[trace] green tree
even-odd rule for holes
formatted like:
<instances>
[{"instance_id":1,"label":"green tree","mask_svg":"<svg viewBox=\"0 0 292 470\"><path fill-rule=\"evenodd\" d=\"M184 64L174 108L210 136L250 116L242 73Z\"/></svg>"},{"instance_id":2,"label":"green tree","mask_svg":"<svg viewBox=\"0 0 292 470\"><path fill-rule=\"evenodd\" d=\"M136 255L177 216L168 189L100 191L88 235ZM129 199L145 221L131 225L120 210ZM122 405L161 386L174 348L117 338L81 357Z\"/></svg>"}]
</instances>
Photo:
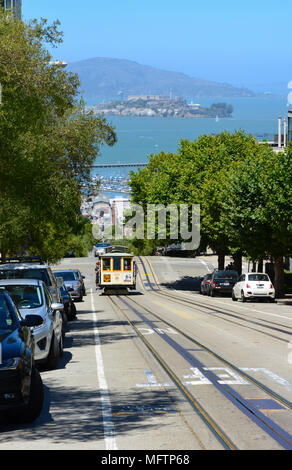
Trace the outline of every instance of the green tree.
<instances>
[{"instance_id":1,"label":"green tree","mask_svg":"<svg viewBox=\"0 0 292 470\"><path fill-rule=\"evenodd\" d=\"M281 297L284 293L284 257L292 254L292 150L290 146L286 153L275 154L267 145L262 145L262 151L253 155L249 155L244 161L236 162L229 171L225 181L224 196L222 197L224 209L222 219L230 238L231 243L238 245L253 259L267 258L272 257L275 263L275 285L277 297Z\"/></svg>"},{"instance_id":2,"label":"green tree","mask_svg":"<svg viewBox=\"0 0 292 470\"><path fill-rule=\"evenodd\" d=\"M81 184L89 182L90 168L103 144L112 145L116 142L116 135L114 130L103 117L86 112L84 102L79 99L79 80L77 76L52 63L52 58L45 47L47 43L55 47L62 41L62 34L58 29L58 22L48 25L46 20L25 22L0 12L0 82L2 86L2 101L0 107L0 249L1 253L39 253L49 260L54 261L64 255L68 242L72 237L82 235L80 222Z\"/></svg>"}]
</instances>

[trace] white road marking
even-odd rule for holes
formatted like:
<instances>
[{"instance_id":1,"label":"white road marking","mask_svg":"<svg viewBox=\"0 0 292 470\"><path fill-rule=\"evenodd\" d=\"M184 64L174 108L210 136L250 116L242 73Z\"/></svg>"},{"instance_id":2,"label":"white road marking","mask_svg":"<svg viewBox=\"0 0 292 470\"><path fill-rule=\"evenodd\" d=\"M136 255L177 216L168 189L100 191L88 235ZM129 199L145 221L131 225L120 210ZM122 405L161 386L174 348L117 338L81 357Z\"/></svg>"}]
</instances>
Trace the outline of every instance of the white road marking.
<instances>
[{"instance_id":1,"label":"white road marking","mask_svg":"<svg viewBox=\"0 0 292 470\"><path fill-rule=\"evenodd\" d=\"M210 274L211 271L212 273L214 269L212 270L209 266L206 261L200 259L197 261L200 261L207 269Z\"/></svg>"},{"instance_id":2,"label":"white road marking","mask_svg":"<svg viewBox=\"0 0 292 470\"><path fill-rule=\"evenodd\" d=\"M95 344L95 351L97 367L97 373L102 406L102 410L104 433L104 438L106 450L118 450L117 443L116 444L114 425L112 421L112 411L111 404L108 391L108 387L107 382L105 376L103 360L101 350L101 346L99 334L97 326L97 322L96 309L95 310L93 295L91 297L91 303L93 315Z\"/></svg>"},{"instance_id":3,"label":"white road marking","mask_svg":"<svg viewBox=\"0 0 292 470\"><path fill-rule=\"evenodd\" d=\"M221 384L244 385L251 385L251 383L229 368L227 367L204 367L204 371L214 371L219 380L217 382ZM191 379L181 383L187 386L208 385L213 385L211 381L197 368L190 368L192 374L183 376L184 379ZM140 383L136 384L136 387L141 388L152 388L156 387L160 388L162 387L167 388L175 386L170 382L158 383L155 377L151 370L144 370L148 381L147 383ZM246 372L255 372L264 373L273 380L284 386L292 386L289 382L281 377L265 368L252 368L240 367L239 369Z\"/></svg>"}]
</instances>

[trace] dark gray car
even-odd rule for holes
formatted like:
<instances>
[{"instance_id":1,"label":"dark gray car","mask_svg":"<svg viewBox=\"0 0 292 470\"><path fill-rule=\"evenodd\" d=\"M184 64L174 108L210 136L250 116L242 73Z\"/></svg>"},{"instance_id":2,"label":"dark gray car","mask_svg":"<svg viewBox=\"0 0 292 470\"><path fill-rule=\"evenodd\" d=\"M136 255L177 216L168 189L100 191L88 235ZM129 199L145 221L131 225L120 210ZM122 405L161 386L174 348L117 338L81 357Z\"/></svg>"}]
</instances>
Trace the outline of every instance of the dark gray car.
<instances>
[{"instance_id":1,"label":"dark gray car","mask_svg":"<svg viewBox=\"0 0 292 470\"><path fill-rule=\"evenodd\" d=\"M206 274L201 282L200 287L200 293L204 295L208 295L209 290L210 282L212 275L211 273L207 274Z\"/></svg>"},{"instance_id":2,"label":"dark gray car","mask_svg":"<svg viewBox=\"0 0 292 470\"><path fill-rule=\"evenodd\" d=\"M217 295L224 294L229 294L231 295L233 287L237 282L238 278L238 274L237 271L225 270L216 270L212 275L209 286L208 295L213 297Z\"/></svg>"},{"instance_id":3,"label":"dark gray car","mask_svg":"<svg viewBox=\"0 0 292 470\"><path fill-rule=\"evenodd\" d=\"M82 276L79 270L75 269L64 269L62 270L54 270L54 276L57 278L62 278L64 282L66 288L70 294L73 300L82 301L83 297L86 293L84 283L84 276Z\"/></svg>"}]
</instances>

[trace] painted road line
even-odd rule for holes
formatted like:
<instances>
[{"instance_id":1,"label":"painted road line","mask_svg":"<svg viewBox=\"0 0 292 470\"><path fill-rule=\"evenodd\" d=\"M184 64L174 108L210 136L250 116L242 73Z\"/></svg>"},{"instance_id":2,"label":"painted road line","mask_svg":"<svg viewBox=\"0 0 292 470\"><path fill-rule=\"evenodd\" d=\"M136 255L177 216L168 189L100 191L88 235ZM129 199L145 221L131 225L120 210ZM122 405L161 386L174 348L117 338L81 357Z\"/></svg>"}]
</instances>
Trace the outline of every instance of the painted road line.
<instances>
[{"instance_id":1,"label":"painted road line","mask_svg":"<svg viewBox=\"0 0 292 470\"><path fill-rule=\"evenodd\" d=\"M94 330L95 344L95 351L97 368L97 372L102 408L103 423L104 433L104 438L106 450L118 450L118 449L115 437L115 432L114 425L112 421L112 413L111 404L108 391L108 387L105 375L99 333L97 326L97 321L96 310L94 304L94 299L92 294L91 297L91 304L93 315Z\"/></svg>"},{"instance_id":2,"label":"painted road line","mask_svg":"<svg viewBox=\"0 0 292 470\"><path fill-rule=\"evenodd\" d=\"M214 269L212 270L209 266L206 261L198 259L200 260L197 261L200 261L207 269L209 273L214 271Z\"/></svg>"}]
</instances>

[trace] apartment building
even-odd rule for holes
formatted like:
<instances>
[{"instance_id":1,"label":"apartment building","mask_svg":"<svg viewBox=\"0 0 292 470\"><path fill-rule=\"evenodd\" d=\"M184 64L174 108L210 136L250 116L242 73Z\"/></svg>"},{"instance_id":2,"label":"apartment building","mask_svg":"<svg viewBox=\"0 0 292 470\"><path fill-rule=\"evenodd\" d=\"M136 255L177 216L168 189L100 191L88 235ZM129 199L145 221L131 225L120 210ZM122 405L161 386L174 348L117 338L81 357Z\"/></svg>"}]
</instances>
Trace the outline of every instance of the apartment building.
<instances>
[{"instance_id":1,"label":"apartment building","mask_svg":"<svg viewBox=\"0 0 292 470\"><path fill-rule=\"evenodd\" d=\"M7 11L12 11L15 15L20 17L21 16L21 12L22 0L0 0L0 7L4 8Z\"/></svg>"}]
</instances>

